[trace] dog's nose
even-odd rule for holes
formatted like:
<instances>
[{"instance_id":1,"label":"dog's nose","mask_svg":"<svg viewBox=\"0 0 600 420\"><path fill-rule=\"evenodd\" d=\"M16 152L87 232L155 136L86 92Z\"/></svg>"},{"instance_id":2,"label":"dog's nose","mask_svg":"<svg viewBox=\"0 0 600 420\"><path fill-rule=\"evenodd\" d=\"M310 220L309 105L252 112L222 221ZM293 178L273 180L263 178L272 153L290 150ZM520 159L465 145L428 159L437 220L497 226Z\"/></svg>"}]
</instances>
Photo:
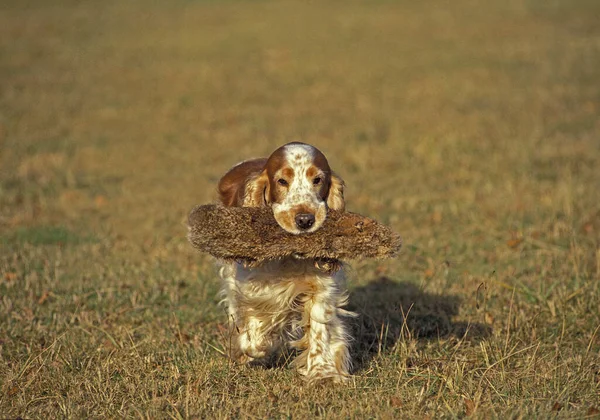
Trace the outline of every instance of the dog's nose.
<instances>
[{"instance_id":1,"label":"dog's nose","mask_svg":"<svg viewBox=\"0 0 600 420\"><path fill-rule=\"evenodd\" d=\"M306 213L296 214L295 220L297 227L302 230L306 230L313 226L313 225L315 221L315 216L312 214Z\"/></svg>"}]
</instances>

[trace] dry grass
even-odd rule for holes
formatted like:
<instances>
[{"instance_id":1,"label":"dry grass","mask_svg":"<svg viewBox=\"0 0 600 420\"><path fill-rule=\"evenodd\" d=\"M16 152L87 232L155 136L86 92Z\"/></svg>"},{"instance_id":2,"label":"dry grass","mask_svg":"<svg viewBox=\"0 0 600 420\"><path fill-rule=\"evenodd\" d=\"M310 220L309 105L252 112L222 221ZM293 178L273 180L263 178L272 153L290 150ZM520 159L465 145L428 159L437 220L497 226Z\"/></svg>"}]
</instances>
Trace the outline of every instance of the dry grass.
<instances>
[{"instance_id":1,"label":"dry grass","mask_svg":"<svg viewBox=\"0 0 600 420\"><path fill-rule=\"evenodd\" d=\"M535 0L431 2L206 2L66 1L5 2L0 9L0 417L46 418L149 417L378 417L578 418L600 416L600 170L600 34L598 1ZM355 378L347 387L306 387L291 368L260 369L231 365L219 352L227 338L216 296L218 284L212 262L186 244L183 221L193 205L213 200L215 181L233 162L265 153L295 138L318 145L349 184L348 208L380 219L404 235L406 247L400 258L387 263L355 262L351 275L352 307L363 315L355 324Z\"/></svg>"}]
</instances>

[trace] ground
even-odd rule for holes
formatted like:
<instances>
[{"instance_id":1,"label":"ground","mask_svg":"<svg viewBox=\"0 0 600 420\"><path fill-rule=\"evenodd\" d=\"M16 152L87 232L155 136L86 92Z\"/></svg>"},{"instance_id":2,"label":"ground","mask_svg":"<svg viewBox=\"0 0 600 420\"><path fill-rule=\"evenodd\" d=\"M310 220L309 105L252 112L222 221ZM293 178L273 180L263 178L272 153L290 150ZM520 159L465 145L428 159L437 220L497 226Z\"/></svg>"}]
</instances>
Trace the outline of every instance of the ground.
<instances>
[{"instance_id":1,"label":"ground","mask_svg":"<svg viewBox=\"0 0 600 420\"><path fill-rule=\"evenodd\" d=\"M600 77L600 3L592 0L388 1L307 2L285 1L31 1L0 4L0 417L15 418L223 418L227 417L432 418L575 418L600 416ZM187 214L194 205L214 201L216 181L232 165L246 158L264 156L283 143L296 139L318 146L347 184L347 208L378 219L403 235L405 246L399 258L388 261L353 261L349 275L350 307L362 315L352 324L354 377L348 384L307 386L284 362L271 368L237 366L221 355L227 340L226 319L217 297L219 285L213 260L191 248L185 239Z\"/></svg>"}]
</instances>

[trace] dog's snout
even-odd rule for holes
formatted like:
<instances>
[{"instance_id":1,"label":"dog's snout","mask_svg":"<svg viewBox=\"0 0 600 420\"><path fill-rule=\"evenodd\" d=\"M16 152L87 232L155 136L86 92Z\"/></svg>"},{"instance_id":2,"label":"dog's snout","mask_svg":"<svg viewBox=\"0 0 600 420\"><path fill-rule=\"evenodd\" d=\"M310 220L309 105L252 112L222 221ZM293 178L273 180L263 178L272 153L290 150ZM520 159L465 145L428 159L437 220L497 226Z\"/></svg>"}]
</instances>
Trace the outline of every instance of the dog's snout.
<instances>
[{"instance_id":1,"label":"dog's snout","mask_svg":"<svg viewBox=\"0 0 600 420\"><path fill-rule=\"evenodd\" d=\"M315 217L313 214L307 213L300 213L302 214L297 214L295 218L296 225L299 229L304 230L306 230L312 227L315 221Z\"/></svg>"}]
</instances>

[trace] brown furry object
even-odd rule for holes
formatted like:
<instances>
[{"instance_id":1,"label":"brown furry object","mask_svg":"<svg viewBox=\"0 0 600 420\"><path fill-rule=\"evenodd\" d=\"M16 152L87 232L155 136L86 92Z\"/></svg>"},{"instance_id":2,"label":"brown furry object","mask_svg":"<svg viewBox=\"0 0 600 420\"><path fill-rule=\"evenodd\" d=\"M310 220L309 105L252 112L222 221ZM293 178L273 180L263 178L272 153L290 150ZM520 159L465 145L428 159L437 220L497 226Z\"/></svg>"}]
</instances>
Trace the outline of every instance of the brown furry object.
<instances>
[{"instance_id":1,"label":"brown furry object","mask_svg":"<svg viewBox=\"0 0 600 420\"><path fill-rule=\"evenodd\" d=\"M317 232L296 235L284 231L276 222L270 208L226 207L215 205L202 205L194 208L188 217L188 239L195 248L208 253L219 259L244 261L252 265L293 255L300 258L328 260L332 262L368 257L373 258L387 258L397 256L402 244L401 238L387 227L369 218L350 212L338 212L330 210L323 226Z\"/></svg>"}]
</instances>

